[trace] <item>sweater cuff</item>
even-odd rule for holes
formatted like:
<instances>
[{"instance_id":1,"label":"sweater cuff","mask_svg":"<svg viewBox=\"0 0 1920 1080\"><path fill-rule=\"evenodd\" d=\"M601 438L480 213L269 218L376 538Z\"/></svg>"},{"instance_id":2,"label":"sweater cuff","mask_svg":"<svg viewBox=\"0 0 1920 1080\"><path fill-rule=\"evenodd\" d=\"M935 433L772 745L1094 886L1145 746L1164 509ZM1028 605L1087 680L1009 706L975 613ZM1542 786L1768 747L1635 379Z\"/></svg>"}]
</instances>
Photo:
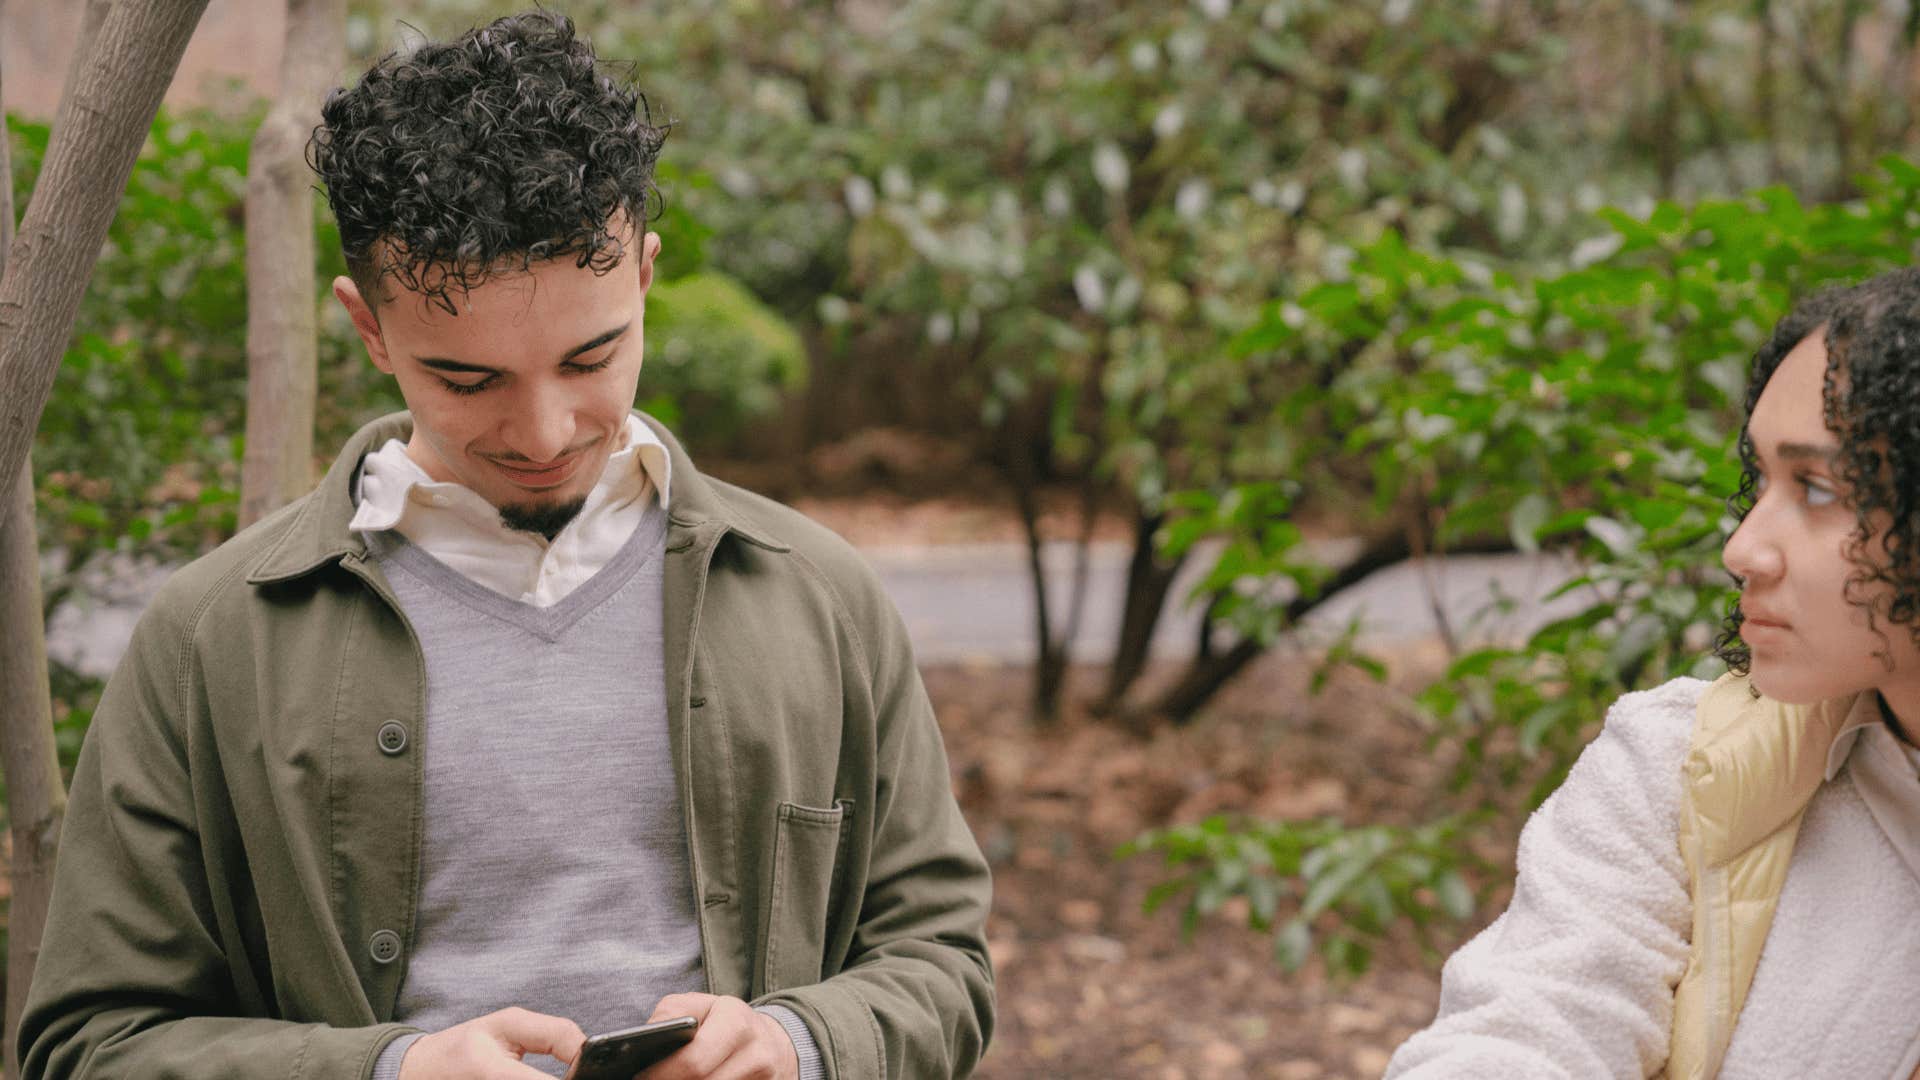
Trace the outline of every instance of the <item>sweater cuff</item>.
<instances>
[{"instance_id":1,"label":"sweater cuff","mask_svg":"<svg viewBox=\"0 0 1920 1080\"><path fill-rule=\"evenodd\" d=\"M825 1071L821 1053L810 1030L799 1016L789 1008L776 1004L755 1006L755 1010L773 1017L786 1032L792 1042L798 1058L800 1080L825 1080Z\"/></svg>"},{"instance_id":2,"label":"sweater cuff","mask_svg":"<svg viewBox=\"0 0 1920 1080\"><path fill-rule=\"evenodd\" d=\"M405 1035L395 1039L386 1046L376 1060L371 1080L398 1080L403 1058L412 1045L425 1035L424 1031Z\"/></svg>"}]
</instances>

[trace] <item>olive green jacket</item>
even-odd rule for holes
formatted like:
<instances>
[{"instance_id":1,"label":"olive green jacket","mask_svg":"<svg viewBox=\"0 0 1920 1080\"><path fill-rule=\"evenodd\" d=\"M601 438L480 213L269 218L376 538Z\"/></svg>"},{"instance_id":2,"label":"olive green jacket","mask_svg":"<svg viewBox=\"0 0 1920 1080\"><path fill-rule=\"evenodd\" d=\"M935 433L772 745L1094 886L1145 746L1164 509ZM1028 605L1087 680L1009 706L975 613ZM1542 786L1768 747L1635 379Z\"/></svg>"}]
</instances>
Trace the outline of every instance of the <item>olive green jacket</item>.
<instances>
[{"instance_id":1,"label":"olive green jacket","mask_svg":"<svg viewBox=\"0 0 1920 1080\"><path fill-rule=\"evenodd\" d=\"M102 698L77 766L59 854L51 915L18 1037L24 1078L137 1080L368 1077L381 1047L410 1028L390 1022L406 970L420 884L424 677L420 647L360 536L350 531L352 481L362 456L412 427L403 413L362 428L314 491L173 575L149 607ZM953 799L945 752L900 619L872 574L844 542L791 510L700 474L665 431L673 480L664 592L669 727L690 842L705 971L711 992L788 1005L809 1025L832 1077L942 1077L970 1072L990 1036L995 998L983 927L990 896L989 871Z\"/></svg>"}]
</instances>

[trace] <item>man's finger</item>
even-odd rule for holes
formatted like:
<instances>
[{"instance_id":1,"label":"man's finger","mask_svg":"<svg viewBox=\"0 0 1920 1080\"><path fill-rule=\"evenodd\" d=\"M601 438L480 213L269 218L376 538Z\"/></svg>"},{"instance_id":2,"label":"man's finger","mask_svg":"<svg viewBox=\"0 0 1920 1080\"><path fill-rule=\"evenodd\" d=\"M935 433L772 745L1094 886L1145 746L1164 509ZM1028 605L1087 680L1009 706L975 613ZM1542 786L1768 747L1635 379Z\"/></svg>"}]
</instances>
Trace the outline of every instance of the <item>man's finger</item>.
<instances>
[{"instance_id":1,"label":"man's finger","mask_svg":"<svg viewBox=\"0 0 1920 1080\"><path fill-rule=\"evenodd\" d=\"M695 993L680 993L666 996L659 1001L649 1018L648 1023L685 1016L691 1016L703 1023L715 1002L720 999L714 995Z\"/></svg>"},{"instance_id":2,"label":"man's finger","mask_svg":"<svg viewBox=\"0 0 1920 1080\"><path fill-rule=\"evenodd\" d=\"M703 1080L712 1076L753 1037L747 1020L756 1015L739 999L720 996L697 995L706 999L698 1003L705 1011L701 1025L693 1041L670 1057L641 1073L642 1080Z\"/></svg>"},{"instance_id":3,"label":"man's finger","mask_svg":"<svg viewBox=\"0 0 1920 1080\"><path fill-rule=\"evenodd\" d=\"M534 1053L547 1054L569 1064L577 1057L585 1037L578 1025L565 1018L538 1013L519 1008L510 1008L490 1015L486 1026L489 1033L510 1050L519 1054Z\"/></svg>"}]
</instances>

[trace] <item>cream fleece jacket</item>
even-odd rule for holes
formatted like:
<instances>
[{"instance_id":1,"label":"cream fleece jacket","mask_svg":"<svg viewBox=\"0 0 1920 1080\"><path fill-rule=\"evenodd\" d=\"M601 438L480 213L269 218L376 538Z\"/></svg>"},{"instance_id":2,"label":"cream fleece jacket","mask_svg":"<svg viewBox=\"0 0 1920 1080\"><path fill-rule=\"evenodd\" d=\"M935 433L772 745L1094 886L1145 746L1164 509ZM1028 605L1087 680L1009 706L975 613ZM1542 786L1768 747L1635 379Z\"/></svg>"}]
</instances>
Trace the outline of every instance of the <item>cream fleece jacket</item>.
<instances>
[{"instance_id":1,"label":"cream fleece jacket","mask_svg":"<svg viewBox=\"0 0 1920 1080\"><path fill-rule=\"evenodd\" d=\"M1666 1061L1675 987L1687 962L1692 919L1687 873L1677 846L1682 770L1697 702L1708 682L1681 679L1619 700L1561 788L1531 817L1520 837L1515 894L1506 912L1447 961L1436 1021L1399 1048L1386 1074L1390 1080L1507 1077L1645 1077L1657 1074ZM1754 983L1721 1071L1722 1080L1908 1077L1920 1061L1920 877L1904 857L1920 839L1920 779L1885 725L1870 724L1837 748L1830 776L1809 805Z\"/></svg>"}]
</instances>

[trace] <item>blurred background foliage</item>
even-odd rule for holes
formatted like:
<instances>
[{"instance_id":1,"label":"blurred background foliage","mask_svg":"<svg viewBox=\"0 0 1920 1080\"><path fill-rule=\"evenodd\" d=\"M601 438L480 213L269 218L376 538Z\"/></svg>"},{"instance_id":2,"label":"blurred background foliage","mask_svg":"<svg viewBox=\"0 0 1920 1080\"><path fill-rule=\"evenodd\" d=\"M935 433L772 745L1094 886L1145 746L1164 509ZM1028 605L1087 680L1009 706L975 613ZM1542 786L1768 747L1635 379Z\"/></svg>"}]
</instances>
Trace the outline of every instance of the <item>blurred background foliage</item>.
<instances>
[{"instance_id":1,"label":"blurred background foliage","mask_svg":"<svg viewBox=\"0 0 1920 1080\"><path fill-rule=\"evenodd\" d=\"M612 57L629 58L656 117L676 124L662 163L667 270L651 309L645 401L712 454L780 459L881 422L963 441L1001 480L1026 529L1037 592L1034 720L1055 715L1082 604L1094 517L1117 511L1133 522L1132 570L1100 708L1121 723L1184 722L1333 591L1391 562L1452 552L1555 549L1575 561L1584 609L1520 642L1467 650L1409 706L1457 770L1424 822L1214 821L1145 836L1129 850L1166 860L1166 883L1150 901L1182 904L1191 924L1241 896L1283 961L1360 971L1380 934L1469 919L1501 872L1474 845L1490 819L1522 813L1551 791L1615 697L1702 664L1730 595L1718 565L1746 359L1794 296L1912 260L1920 188L1913 103L1920 6L1901 0L1191 0L736 0L556 2ZM35 447L51 610L73 571L101 557L192 554L232 530L244 391L241 177L257 105L161 118L130 186ZM322 323L320 447L399 403L330 302ZM414 34L451 34L513 7L479 0L354 0L348 36L357 68ZM1145 688L1146 643L1167 605L1193 603L1208 613L1199 655L1173 679ZM1067 604L1048 606L1040 494L1066 489L1081 510ZM46 130L14 121L16 188L25 200ZM90 689L57 677L65 745L77 744ZM1310 643L1324 664L1382 671L1347 635ZM1331 531L1360 538L1350 562L1316 559L1302 539ZM1187 560L1208 566L1196 596L1169 595ZM337 247L321 210L321 282L339 271Z\"/></svg>"}]
</instances>

